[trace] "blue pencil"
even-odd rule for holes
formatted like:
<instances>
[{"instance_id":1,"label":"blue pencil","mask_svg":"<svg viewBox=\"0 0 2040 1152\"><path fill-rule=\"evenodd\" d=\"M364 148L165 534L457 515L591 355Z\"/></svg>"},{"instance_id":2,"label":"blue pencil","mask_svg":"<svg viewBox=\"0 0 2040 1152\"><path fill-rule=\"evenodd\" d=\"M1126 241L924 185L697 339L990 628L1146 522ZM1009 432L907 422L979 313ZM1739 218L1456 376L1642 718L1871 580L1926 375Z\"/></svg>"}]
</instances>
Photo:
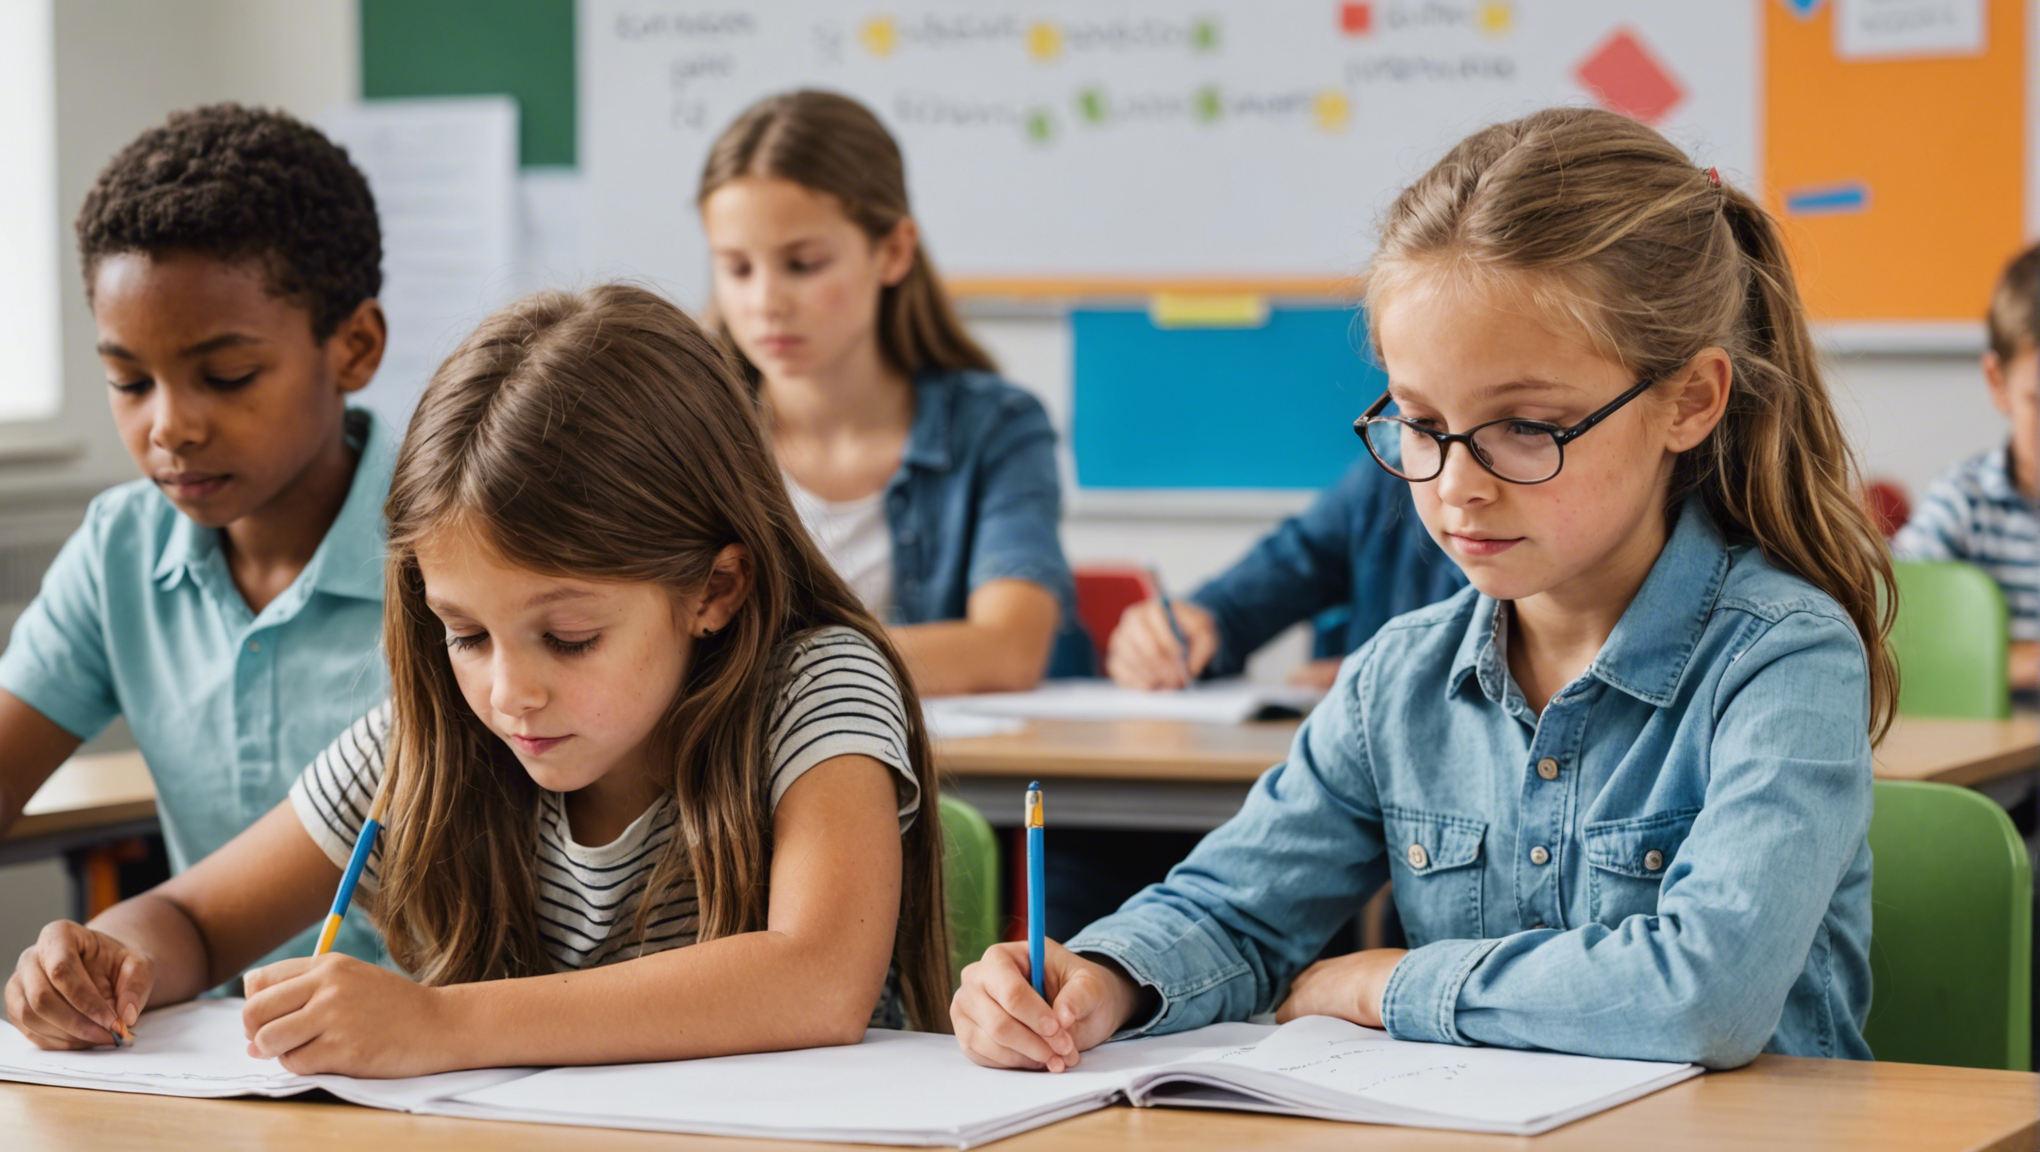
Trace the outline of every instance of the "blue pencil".
<instances>
[{"instance_id":1,"label":"blue pencil","mask_svg":"<svg viewBox=\"0 0 2040 1152\"><path fill-rule=\"evenodd\" d=\"M1195 678L1189 676L1188 665L1190 645L1174 610L1173 602L1162 582L1158 565L1150 563L1148 570L1152 586L1161 606L1172 635L1182 654L1186 681Z\"/></svg>"},{"instance_id":2,"label":"blue pencil","mask_svg":"<svg viewBox=\"0 0 2040 1152\"><path fill-rule=\"evenodd\" d=\"M1027 831L1028 903L1028 926L1030 967L1033 989L1044 997L1045 937L1044 817L1041 788L1037 780L1029 784L1025 800L1025 824Z\"/></svg>"},{"instance_id":3,"label":"blue pencil","mask_svg":"<svg viewBox=\"0 0 2040 1152\"><path fill-rule=\"evenodd\" d=\"M314 956L324 955L332 949L360 876L372 852L378 836L387 792L379 792L364 823L334 898L332 906L318 940Z\"/></svg>"}]
</instances>

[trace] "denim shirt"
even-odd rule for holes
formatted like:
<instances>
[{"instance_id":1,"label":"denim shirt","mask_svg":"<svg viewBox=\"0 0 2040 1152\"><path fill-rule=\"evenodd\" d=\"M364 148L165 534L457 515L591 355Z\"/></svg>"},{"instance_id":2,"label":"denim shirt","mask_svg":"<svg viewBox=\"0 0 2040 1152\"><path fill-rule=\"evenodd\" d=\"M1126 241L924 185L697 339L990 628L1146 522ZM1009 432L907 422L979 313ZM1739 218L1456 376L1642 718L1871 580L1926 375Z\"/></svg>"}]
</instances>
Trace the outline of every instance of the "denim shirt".
<instances>
[{"instance_id":1,"label":"denim shirt","mask_svg":"<svg viewBox=\"0 0 2040 1152\"><path fill-rule=\"evenodd\" d=\"M1073 577L1059 542L1060 482L1055 452L1056 432L1035 396L987 372L922 372L915 376L915 414L900 467L887 486L884 502L894 549L894 624L914 624L964 618L969 595L987 581L1015 578L1035 583L1055 595L1060 611L1059 632L1050 665L1051 675L1089 675L1094 661L1076 613Z\"/></svg>"},{"instance_id":2,"label":"denim shirt","mask_svg":"<svg viewBox=\"0 0 2040 1152\"><path fill-rule=\"evenodd\" d=\"M1869 1003L1871 764L1865 648L1835 601L1743 546L1727 546L1698 501L1687 502L1651 572L1591 666L1535 715L1507 671L1505 607L1471 590L1393 621L1344 665L1334 690L1299 730L1288 759L1259 779L1241 813L1208 837L1165 879L1071 940L1070 948L1110 957L1159 994L1160 1011L1127 1032L1175 1031L1273 1009L1333 932L1387 879L1412 943L1384 990L1383 1024L1397 1038L1735 1066L1762 1052L1869 1059L1861 1028Z\"/></svg>"},{"instance_id":3,"label":"denim shirt","mask_svg":"<svg viewBox=\"0 0 2040 1152\"><path fill-rule=\"evenodd\" d=\"M1467 586L1466 577L1433 540L1414 511L1407 482L1390 475L1365 454L1301 515L1287 519L1231 568L1199 589L1188 599L1213 613L1220 637L1219 649L1205 674L1222 677L1243 672L1248 656L1289 626L1343 604L1348 610L1337 655L1353 652L1391 618L1439 601Z\"/></svg>"}]
</instances>

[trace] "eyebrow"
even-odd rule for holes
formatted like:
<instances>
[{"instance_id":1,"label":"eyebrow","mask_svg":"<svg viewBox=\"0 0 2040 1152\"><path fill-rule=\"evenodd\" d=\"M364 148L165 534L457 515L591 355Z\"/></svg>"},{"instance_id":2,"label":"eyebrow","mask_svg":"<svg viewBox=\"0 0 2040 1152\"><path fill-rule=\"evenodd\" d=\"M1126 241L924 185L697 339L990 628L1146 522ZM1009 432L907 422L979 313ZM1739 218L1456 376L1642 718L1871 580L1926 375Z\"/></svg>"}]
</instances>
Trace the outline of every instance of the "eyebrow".
<instances>
[{"instance_id":1,"label":"eyebrow","mask_svg":"<svg viewBox=\"0 0 2040 1152\"><path fill-rule=\"evenodd\" d=\"M1494 400L1524 393L1544 393L1558 391L1573 393L1580 392L1576 386L1562 382L1535 377L1525 377L1481 388L1473 398L1483 401ZM1409 395L1409 389L1391 381L1388 389L1392 394Z\"/></svg>"},{"instance_id":2,"label":"eyebrow","mask_svg":"<svg viewBox=\"0 0 2040 1152\"><path fill-rule=\"evenodd\" d=\"M194 344L176 353L177 358L192 359L229 348L269 343L268 341L252 335L237 333L228 333ZM139 356L119 344L109 341L100 341L94 346L98 355L128 360L140 360Z\"/></svg>"},{"instance_id":3,"label":"eyebrow","mask_svg":"<svg viewBox=\"0 0 2040 1152\"><path fill-rule=\"evenodd\" d=\"M561 601L592 598L597 595L594 591L567 587L559 587L531 598L522 606L527 609ZM425 599L427 607L437 614L445 615L472 616L469 612L454 602L428 594Z\"/></svg>"}]
</instances>

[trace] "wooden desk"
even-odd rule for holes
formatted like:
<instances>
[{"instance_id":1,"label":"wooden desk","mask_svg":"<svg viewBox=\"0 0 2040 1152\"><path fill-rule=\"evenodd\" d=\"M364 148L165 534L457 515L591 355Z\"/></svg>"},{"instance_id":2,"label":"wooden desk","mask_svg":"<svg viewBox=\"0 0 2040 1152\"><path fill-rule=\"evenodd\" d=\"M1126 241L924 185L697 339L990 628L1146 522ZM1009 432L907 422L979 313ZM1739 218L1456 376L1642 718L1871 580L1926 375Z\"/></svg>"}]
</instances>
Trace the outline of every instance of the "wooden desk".
<instances>
[{"instance_id":1,"label":"wooden desk","mask_svg":"<svg viewBox=\"0 0 2040 1152\"><path fill-rule=\"evenodd\" d=\"M1016 780L1039 778L1054 783L1054 821L1063 826L1209 831L1237 811L1254 779L1287 756L1297 721L1231 726L1158 721L1034 721L1018 733L944 741L936 749L950 792L980 808L996 826L1017 822ZM1873 758L1878 779L1925 780L1975 787L2040 770L2040 715L2024 713L2003 721L1899 717Z\"/></svg>"},{"instance_id":2,"label":"wooden desk","mask_svg":"<svg viewBox=\"0 0 2040 1152\"><path fill-rule=\"evenodd\" d=\"M137 751L73 758L50 777L25 806L22 816L0 841L0 864L53 855L68 849L156 831L155 790L143 757Z\"/></svg>"},{"instance_id":3,"label":"wooden desk","mask_svg":"<svg viewBox=\"0 0 2040 1152\"><path fill-rule=\"evenodd\" d=\"M2040 1133L2040 1075L1765 1056L1743 1070L1706 1075L1536 1138L1514 1138L1259 1116L1243 1113L1114 1107L995 1143L999 1152L1104 1152L1130 1148L1199 1152L1250 1148L1297 1152L1389 1149L1552 1152L1770 1148L1809 1152L1931 1152L2032 1150ZM707 1150L718 1152L836 1152L846 1145L716 1138L419 1117L324 1101L194 1100L0 1083L0 1131L10 1152L58 1152L115 1147L134 1152L204 1147L211 1152L288 1147L303 1152L357 1152L364 1148L434 1148L483 1152Z\"/></svg>"}]
</instances>

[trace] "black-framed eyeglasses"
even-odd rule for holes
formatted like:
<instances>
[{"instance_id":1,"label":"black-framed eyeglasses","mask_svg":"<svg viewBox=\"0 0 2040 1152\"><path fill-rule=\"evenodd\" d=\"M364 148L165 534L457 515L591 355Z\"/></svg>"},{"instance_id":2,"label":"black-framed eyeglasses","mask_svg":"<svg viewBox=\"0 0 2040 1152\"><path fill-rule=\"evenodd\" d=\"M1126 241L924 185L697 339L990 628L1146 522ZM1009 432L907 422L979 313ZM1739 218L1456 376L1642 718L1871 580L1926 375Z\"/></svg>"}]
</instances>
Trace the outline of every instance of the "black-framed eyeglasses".
<instances>
[{"instance_id":1,"label":"black-framed eyeglasses","mask_svg":"<svg viewBox=\"0 0 2040 1152\"><path fill-rule=\"evenodd\" d=\"M1450 444L1462 443L1478 463L1497 478L1516 484L1539 484L1554 478L1562 468L1565 445L1581 436L1648 389L1657 378L1647 376L1607 404L1569 427L1519 418L1505 418L1481 424L1461 434L1435 431L1404 417L1380 415L1391 401L1385 392L1353 425L1377 463L1391 474L1411 482L1426 482L1441 474Z\"/></svg>"}]
</instances>

